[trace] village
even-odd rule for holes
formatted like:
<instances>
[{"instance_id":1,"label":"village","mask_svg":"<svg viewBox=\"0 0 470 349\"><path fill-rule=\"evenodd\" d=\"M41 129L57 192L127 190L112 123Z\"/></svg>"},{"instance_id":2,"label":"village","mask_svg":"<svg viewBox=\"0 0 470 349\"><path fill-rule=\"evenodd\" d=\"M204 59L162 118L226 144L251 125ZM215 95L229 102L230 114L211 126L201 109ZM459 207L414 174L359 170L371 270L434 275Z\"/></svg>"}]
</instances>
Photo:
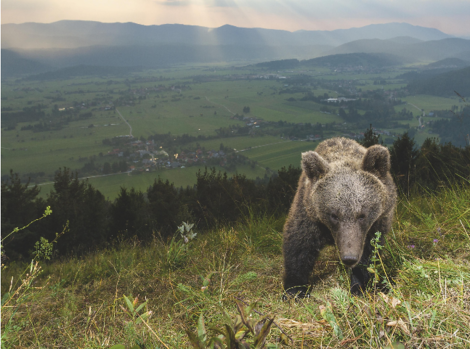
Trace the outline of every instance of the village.
<instances>
[{"instance_id":1,"label":"village","mask_svg":"<svg viewBox=\"0 0 470 349\"><path fill-rule=\"evenodd\" d=\"M145 141L137 139L136 140L129 138L129 142L124 143L118 148L109 151L105 156L115 157L123 159L129 164L128 169L129 173L149 172L157 170L183 168L198 165L218 166L225 167L228 163L233 162L234 158L245 161L247 160L244 156L235 154L235 151L227 148L216 150L206 150L204 147L193 150L186 149L177 153L173 153L165 150L152 139Z\"/></svg>"}]
</instances>

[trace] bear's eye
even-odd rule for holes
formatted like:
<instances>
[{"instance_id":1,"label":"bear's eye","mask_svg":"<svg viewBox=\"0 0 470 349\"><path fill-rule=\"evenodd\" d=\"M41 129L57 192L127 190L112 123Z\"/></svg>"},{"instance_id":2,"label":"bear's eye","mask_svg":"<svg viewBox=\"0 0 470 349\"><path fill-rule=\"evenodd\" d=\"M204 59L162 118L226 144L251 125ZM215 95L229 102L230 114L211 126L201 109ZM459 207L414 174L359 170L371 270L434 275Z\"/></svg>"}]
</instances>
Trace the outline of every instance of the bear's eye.
<instances>
[{"instance_id":1,"label":"bear's eye","mask_svg":"<svg viewBox=\"0 0 470 349\"><path fill-rule=\"evenodd\" d=\"M331 216L330 216L333 221L338 221L338 216L335 214L331 214Z\"/></svg>"},{"instance_id":2,"label":"bear's eye","mask_svg":"<svg viewBox=\"0 0 470 349\"><path fill-rule=\"evenodd\" d=\"M366 216L364 215L366 214L360 214L358 217L358 219L362 221L363 220L364 220Z\"/></svg>"}]
</instances>

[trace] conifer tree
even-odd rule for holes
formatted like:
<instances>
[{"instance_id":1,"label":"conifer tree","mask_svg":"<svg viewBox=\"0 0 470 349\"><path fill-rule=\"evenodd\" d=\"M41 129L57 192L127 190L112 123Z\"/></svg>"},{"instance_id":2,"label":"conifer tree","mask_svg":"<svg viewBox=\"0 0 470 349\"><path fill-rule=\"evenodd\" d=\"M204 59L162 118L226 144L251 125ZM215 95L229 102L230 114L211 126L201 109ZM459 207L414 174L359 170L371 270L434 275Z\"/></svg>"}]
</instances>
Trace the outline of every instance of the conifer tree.
<instances>
[{"instance_id":1,"label":"conifer tree","mask_svg":"<svg viewBox=\"0 0 470 349\"><path fill-rule=\"evenodd\" d=\"M397 185L405 194L409 196L411 187L412 187L416 179L416 162L419 154L419 150L417 150L413 139L409 137L407 132L398 137L393 144L390 150L391 160L391 172Z\"/></svg>"}]
</instances>

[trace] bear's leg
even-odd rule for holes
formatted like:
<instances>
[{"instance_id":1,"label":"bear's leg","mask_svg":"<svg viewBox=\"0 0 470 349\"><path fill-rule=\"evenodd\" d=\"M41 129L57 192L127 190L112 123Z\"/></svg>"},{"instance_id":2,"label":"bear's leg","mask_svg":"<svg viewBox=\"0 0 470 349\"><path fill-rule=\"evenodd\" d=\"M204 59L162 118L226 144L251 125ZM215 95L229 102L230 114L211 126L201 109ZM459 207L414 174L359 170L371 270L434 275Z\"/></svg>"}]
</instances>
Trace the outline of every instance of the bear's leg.
<instances>
[{"instance_id":1,"label":"bear's leg","mask_svg":"<svg viewBox=\"0 0 470 349\"><path fill-rule=\"evenodd\" d=\"M309 277L312 272L315 261L318 257L319 251L322 247L317 244L313 244L312 241L306 241L306 239L290 239L286 238L283 246L284 254L284 288L288 296L294 296L297 298L302 298L308 296L308 281Z\"/></svg>"}]
</instances>

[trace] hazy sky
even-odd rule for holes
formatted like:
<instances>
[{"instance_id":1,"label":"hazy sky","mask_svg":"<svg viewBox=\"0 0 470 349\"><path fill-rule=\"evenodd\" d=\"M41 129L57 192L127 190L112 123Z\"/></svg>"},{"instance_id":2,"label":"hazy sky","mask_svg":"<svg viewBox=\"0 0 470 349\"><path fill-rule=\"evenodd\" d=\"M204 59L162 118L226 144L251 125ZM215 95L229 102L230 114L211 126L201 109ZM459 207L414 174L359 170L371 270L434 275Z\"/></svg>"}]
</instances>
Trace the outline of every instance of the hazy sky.
<instances>
[{"instance_id":1,"label":"hazy sky","mask_svg":"<svg viewBox=\"0 0 470 349\"><path fill-rule=\"evenodd\" d=\"M244 27L258 27L293 31L302 29L307 30L330 30L344 28L358 27L374 23L405 22L416 25L436 28L448 34L470 35L470 0L77 0L1 0L2 23L12 23L35 22L47 23L65 19L72 20L89 20L105 22L133 22L146 25L172 23L197 25L209 27L217 27L226 24Z\"/></svg>"}]
</instances>

